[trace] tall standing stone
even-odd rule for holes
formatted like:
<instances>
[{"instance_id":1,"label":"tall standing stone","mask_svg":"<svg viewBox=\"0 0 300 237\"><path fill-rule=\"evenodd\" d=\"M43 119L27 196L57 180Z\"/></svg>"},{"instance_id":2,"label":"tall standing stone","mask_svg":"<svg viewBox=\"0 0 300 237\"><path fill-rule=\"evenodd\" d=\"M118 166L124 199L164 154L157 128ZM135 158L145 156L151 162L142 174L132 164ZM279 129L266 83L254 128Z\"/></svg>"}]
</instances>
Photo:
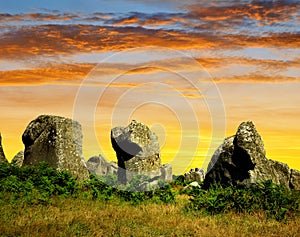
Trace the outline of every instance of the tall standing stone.
<instances>
[{"instance_id":1,"label":"tall standing stone","mask_svg":"<svg viewBox=\"0 0 300 237\"><path fill-rule=\"evenodd\" d=\"M145 125L135 120L134 120L126 127L116 127L112 129L111 134L111 139L112 145L115 151L117 156L119 169L118 170L118 179L123 183L130 181L133 175L140 174L146 175L151 178L161 176L161 166L160 149L157 136Z\"/></svg>"},{"instance_id":2,"label":"tall standing stone","mask_svg":"<svg viewBox=\"0 0 300 237\"><path fill-rule=\"evenodd\" d=\"M5 156L2 145L2 137L0 132L0 162L8 162Z\"/></svg>"},{"instance_id":3,"label":"tall standing stone","mask_svg":"<svg viewBox=\"0 0 300 237\"><path fill-rule=\"evenodd\" d=\"M89 179L89 175L82 153L82 136L81 125L77 122L67 118L57 116L45 115L41 115L30 123L27 127L22 137L23 142L25 146L23 165L36 165L41 162L47 162L49 166L53 167L59 171L64 170L69 171L73 176L79 180L84 180Z\"/></svg>"}]
</instances>

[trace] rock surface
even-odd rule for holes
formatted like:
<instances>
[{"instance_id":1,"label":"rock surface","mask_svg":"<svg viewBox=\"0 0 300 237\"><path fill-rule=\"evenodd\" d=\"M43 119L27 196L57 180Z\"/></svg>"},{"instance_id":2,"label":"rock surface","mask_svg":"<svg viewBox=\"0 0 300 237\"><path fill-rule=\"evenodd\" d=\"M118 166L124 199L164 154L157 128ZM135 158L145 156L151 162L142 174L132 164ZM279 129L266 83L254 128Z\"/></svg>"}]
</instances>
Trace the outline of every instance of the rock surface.
<instances>
[{"instance_id":1,"label":"rock surface","mask_svg":"<svg viewBox=\"0 0 300 237\"><path fill-rule=\"evenodd\" d=\"M161 167L161 180L165 181L166 182L171 182L173 181L173 177L172 166L171 164L163 164Z\"/></svg>"},{"instance_id":2,"label":"rock surface","mask_svg":"<svg viewBox=\"0 0 300 237\"><path fill-rule=\"evenodd\" d=\"M24 152L23 150L19 152L14 156L14 157L11 162L11 164L17 167L21 167L23 165L24 159Z\"/></svg>"},{"instance_id":3,"label":"rock surface","mask_svg":"<svg viewBox=\"0 0 300 237\"><path fill-rule=\"evenodd\" d=\"M115 151L117 156L119 169L118 170L118 180L123 183L129 182L134 175L140 174L145 175L152 179L153 178L161 178L161 164L160 149L157 136L145 125L135 120L131 120L133 121L126 127L116 127L112 129L111 134L111 139L112 145ZM170 166L167 173L165 169L164 177L168 177L170 170Z\"/></svg>"},{"instance_id":4,"label":"rock surface","mask_svg":"<svg viewBox=\"0 0 300 237\"><path fill-rule=\"evenodd\" d=\"M300 190L300 171L299 171L295 169L291 169L290 182L290 187L291 189Z\"/></svg>"},{"instance_id":5,"label":"rock surface","mask_svg":"<svg viewBox=\"0 0 300 237\"><path fill-rule=\"evenodd\" d=\"M77 122L67 118L57 116L45 115L41 115L30 123L27 127L22 137L23 142L25 146L23 165L36 165L41 162L47 162L49 166L53 167L59 171L64 170L69 171L76 179L81 180L89 179L89 175L82 153L82 136L81 125Z\"/></svg>"},{"instance_id":6,"label":"rock surface","mask_svg":"<svg viewBox=\"0 0 300 237\"><path fill-rule=\"evenodd\" d=\"M118 167L116 163L117 162L111 161L113 162L108 162L103 156L99 155L100 156L94 156L89 159L86 164L88 169L90 173L100 176L102 176L112 174L117 174Z\"/></svg>"},{"instance_id":7,"label":"rock surface","mask_svg":"<svg viewBox=\"0 0 300 237\"><path fill-rule=\"evenodd\" d=\"M284 185L287 187L291 187L291 172L287 164L272 160L266 158L266 154L263 142L252 121L247 122L243 122L238 128L236 135L225 139L222 145L215 152L208 167L204 182L204 188L208 188L212 183L219 183L224 186L236 186L247 187L251 184L267 180L271 180L275 183ZM300 180L296 174L293 179L293 186L298 187Z\"/></svg>"},{"instance_id":8,"label":"rock surface","mask_svg":"<svg viewBox=\"0 0 300 237\"><path fill-rule=\"evenodd\" d=\"M0 162L8 162L5 156L2 146L2 137L0 132Z\"/></svg>"},{"instance_id":9,"label":"rock surface","mask_svg":"<svg viewBox=\"0 0 300 237\"><path fill-rule=\"evenodd\" d=\"M204 170L203 169L195 168L196 169L192 169L188 172L184 174L184 180L187 181L192 181L203 182L205 174Z\"/></svg>"}]
</instances>

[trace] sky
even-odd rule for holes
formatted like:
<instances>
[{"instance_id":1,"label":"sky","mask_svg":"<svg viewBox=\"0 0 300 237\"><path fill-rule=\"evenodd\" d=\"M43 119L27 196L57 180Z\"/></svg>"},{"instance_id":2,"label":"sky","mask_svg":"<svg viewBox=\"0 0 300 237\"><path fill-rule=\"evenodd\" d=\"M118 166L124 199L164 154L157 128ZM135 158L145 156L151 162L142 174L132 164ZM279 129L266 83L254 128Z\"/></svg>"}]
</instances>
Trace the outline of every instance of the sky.
<instances>
[{"instance_id":1,"label":"sky","mask_svg":"<svg viewBox=\"0 0 300 237\"><path fill-rule=\"evenodd\" d=\"M263 139L268 158L285 162L292 168L300 169L300 129L298 125L300 117L300 26L300 2L296 0L271 0L267 1L247 0L214 0L210 1L198 0L179 1L175 0L157 1L141 0L110 0L34 1L0 0L0 126L5 154L10 161L17 152L24 149L21 137L28 123L43 113L67 117L81 122L83 132L83 153L86 160L92 156L102 154L109 160L117 160L110 143L110 129L116 126L125 126L133 119L145 123L158 135L161 148L161 156L164 163L172 163L175 174L197 167L205 169L213 153L226 137L234 134L242 121L252 120Z\"/></svg>"}]
</instances>

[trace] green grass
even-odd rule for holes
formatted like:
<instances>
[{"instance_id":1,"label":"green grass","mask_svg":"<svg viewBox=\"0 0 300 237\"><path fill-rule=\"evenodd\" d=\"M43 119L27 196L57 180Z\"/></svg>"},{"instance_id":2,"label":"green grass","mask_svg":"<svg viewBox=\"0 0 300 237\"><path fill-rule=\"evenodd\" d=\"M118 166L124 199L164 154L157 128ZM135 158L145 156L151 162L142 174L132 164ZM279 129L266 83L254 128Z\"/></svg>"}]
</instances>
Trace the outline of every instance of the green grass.
<instances>
[{"instance_id":1,"label":"green grass","mask_svg":"<svg viewBox=\"0 0 300 237\"><path fill-rule=\"evenodd\" d=\"M29 167L17 168L5 163L0 164L0 236L225 236L299 236L300 231L299 200L300 202L299 191L291 191L269 181L255 185L248 189L224 188L216 186L206 190L195 188L183 191L184 183L179 179L171 184L163 186L159 189L145 192L132 192L136 186L137 180L119 189L116 177L110 176L104 180L92 176L90 181L79 183L67 172L57 172L43 163L36 167Z\"/></svg>"}]
</instances>

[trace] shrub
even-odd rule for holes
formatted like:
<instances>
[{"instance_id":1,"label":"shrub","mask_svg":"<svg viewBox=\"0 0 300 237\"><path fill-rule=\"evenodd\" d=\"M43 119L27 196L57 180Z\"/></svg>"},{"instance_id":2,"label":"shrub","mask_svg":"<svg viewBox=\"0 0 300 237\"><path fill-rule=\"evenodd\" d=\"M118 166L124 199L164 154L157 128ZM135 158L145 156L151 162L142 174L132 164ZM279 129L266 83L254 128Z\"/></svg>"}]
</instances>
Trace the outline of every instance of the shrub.
<instances>
[{"instance_id":1,"label":"shrub","mask_svg":"<svg viewBox=\"0 0 300 237\"><path fill-rule=\"evenodd\" d=\"M234 187L223 188L217 185L207 190L196 188L189 192L192 197L189 204L186 207L187 210L193 210L200 211L211 214L217 214L231 211L249 213L262 210L266 213L269 218L273 218L279 221L284 220L289 216L299 213L299 207L300 195L299 191L290 190L283 186L275 184L270 181L255 184L247 189L241 189Z\"/></svg>"}]
</instances>

